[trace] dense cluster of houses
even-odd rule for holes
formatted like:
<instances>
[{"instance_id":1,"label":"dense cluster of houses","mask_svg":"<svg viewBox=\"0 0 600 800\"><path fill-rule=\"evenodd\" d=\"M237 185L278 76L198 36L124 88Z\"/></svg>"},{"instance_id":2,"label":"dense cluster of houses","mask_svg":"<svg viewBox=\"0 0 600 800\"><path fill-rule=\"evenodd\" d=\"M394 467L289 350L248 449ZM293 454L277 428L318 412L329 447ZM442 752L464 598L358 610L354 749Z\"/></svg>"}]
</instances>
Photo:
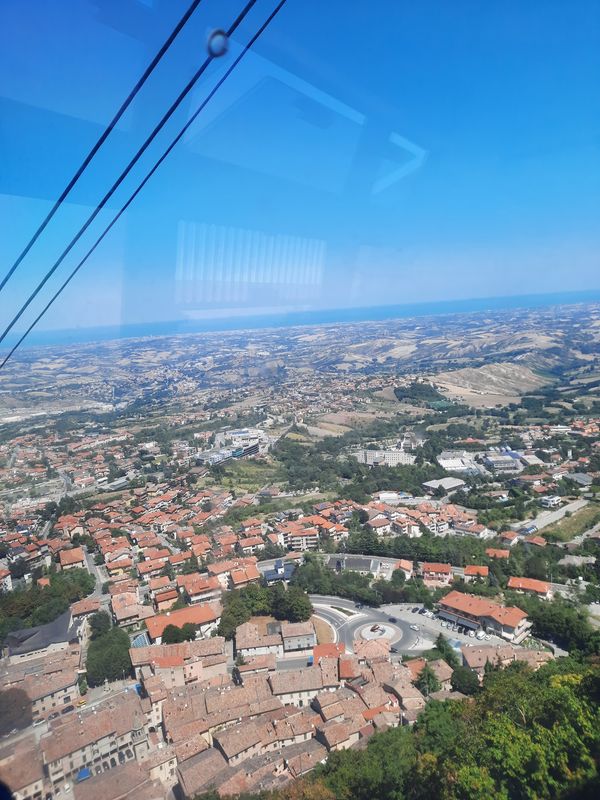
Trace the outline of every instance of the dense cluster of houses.
<instances>
[{"instance_id":1,"label":"dense cluster of houses","mask_svg":"<svg viewBox=\"0 0 600 800\"><path fill-rule=\"evenodd\" d=\"M426 660L419 658L403 663L391 661L388 639L355 640L352 653L346 653L342 644L317 644L312 623L284 624L262 632L254 622L238 627L235 642L238 663L234 668L223 638L216 636L175 644L157 644L131 648L130 653L138 684L119 695L64 715L55 714L37 746L33 733L5 752L0 750L0 775L10 774L18 800L38 799L48 793L57 794L65 785L71 788L76 800L95 800L101 790L108 800L119 797L164 798L174 787L186 799L215 787L221 797L278 787L312 769L332 751L361 746L376 731L413 723L428 701L462 697L452 689L452 667L442 659L428 661L442 689L427 696L416 687ZM551 657L548 653L509 645L462 647L462 662L481 679L486 663L502 666L521 659L536 669ZM48 701L63 707L65 692L69 692L69 703L77 702L76 684L62 685L75 674L78 661L77 645L71 645L63 651L45 656L41 684L55 684ZM23 664L9 664L2 674L3 685L18 686L34 692ZM276 656L287 653L306 654L308 667L282 668Z\"/></svg>"}]
</instances>

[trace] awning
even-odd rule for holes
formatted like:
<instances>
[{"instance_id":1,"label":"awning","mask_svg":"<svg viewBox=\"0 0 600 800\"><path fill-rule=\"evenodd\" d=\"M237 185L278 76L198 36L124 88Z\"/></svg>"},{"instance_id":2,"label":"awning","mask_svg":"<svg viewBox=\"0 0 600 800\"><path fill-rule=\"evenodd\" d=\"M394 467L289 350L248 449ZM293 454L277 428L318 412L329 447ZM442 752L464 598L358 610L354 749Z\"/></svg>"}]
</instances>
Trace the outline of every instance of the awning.
<instances>
[{"instance_id":1,"label":"awning","mask_svg":"<svg viewBox=\"0 0 600 800\"><path fill-rule=\"evenodd\" d=\"M86 767L80 770L76 777L76 782L80 782L85 780L91 777L92 775L90 770Z\"/></svg>"}]
</instances>

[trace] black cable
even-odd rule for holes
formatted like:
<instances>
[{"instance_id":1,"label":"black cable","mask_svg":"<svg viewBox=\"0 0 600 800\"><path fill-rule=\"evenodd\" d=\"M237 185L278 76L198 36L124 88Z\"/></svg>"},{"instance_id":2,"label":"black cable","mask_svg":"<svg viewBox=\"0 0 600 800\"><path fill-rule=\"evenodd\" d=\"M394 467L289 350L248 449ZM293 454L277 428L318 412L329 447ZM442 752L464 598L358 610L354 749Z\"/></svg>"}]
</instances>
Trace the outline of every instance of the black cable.
<instances>
[{"instance_id":1,"label":"black cable","mask_svg":"<svg viewBox=\"0 0 600 800\"><path fill-rule=\"evenodd\" d=\"M162 163L182 138L201 112L245 55L258 39L284 5L287 0L280 0L277 6L249 41L192 116L154 165L137 188L122 207L82 259L73 270L0 364L0 370L4 367L14 353L60 295L111 229L117 221L130 205Z\"/></svg>"},{"instance_id":2,"label":"black cable","mask_svg":"<svg viewBox=\"0 0 600 800\"><path fill-rule=\"evenodd\" d=\"M57 211L98 151L110 134L144 84L202 0L194 0L189 7L135 85L108 125L103 132L61 194L50 211L31 238L0 284L0 292L19 266Z\"/></svg>"},{"instance_id":3,"label":"black cable","mask_svg":"<svg viewBox=\"0 0 600 800\"><path fill-rule=\"evenodd\" d=\"M209 55L184 88L154 128L120 175L54 264L30 295L6 328L0 337L0 344L30 304L56 270L126 177L187 95L191 90L216 56ZM227 37L231 36L258 0L250 0L232 24L226 33Z\"/></svg>"}]
</instances>

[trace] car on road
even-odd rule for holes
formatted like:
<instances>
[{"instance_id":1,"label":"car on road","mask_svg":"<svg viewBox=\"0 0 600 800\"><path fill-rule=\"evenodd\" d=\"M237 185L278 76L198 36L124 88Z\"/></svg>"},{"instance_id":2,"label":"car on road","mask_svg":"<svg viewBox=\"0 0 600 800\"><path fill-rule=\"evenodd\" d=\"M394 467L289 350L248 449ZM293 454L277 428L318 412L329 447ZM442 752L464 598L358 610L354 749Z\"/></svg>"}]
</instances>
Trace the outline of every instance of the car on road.
<instances>
[{"instance_id":1,"label":"car on road","mask_svg":"<svg viewBox=\"0 0 600 800\"><path fill-rule=\"evenodd\" d=\"M419 626L412 624L411 626L410 624L410 629L415 631L419 631Z\"/></svg>"},{"instance_id":2,"label":"car on road","mask_svg":"<svg viewBox=\"0 0 600 800\"><path fill-rule=\"evenodd\" d=\"M397 619L394 617L389 617L388 620L388 622L393 623L397 623Z\"/></svg>"},{"instance_id":3,"label":"car on road","mask_svg":"<svg viewBox=\"0 0 600 800\"><path fill-rule=\"evenodd\" d=\"M398 653L398 649L397 648L392 646L391 648L390 646L390 652L393 653Z\"/></svg>"}]
</instances>

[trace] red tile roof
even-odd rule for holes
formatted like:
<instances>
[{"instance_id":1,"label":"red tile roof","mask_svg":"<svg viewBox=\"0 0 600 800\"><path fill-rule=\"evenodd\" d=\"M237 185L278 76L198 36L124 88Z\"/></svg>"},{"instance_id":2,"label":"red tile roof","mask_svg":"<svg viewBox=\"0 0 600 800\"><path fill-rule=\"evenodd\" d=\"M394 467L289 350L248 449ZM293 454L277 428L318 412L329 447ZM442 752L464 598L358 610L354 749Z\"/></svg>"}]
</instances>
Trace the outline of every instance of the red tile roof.
<instances>
[{"instance_id":1,"label":"red tile roof","mask_svg":"<svg viewBox=\"0 0 600 800\"><path fill-rule=\"evenodd\" d=\"M517 577L513 576L509 578L507 586L509 589L531 591L540 594L547 594L549 591L549 584L544 581L523 577Z\"/></svg>"},{"instance_id":2,"label":"red tile roof","mask_svg":"<svg viewBox=\"0 0 600 800\"><path fill-rule=\"evenodd\" d=\"M220 618L222 609L220 603L212 603L196 605L159 615L146 620L146 625L151 638L154 639L161 637L164 630L167 625L174 625L181 628L184 624L190 623L198 626L212 622Z\"/></svg>"}]
</instances>

